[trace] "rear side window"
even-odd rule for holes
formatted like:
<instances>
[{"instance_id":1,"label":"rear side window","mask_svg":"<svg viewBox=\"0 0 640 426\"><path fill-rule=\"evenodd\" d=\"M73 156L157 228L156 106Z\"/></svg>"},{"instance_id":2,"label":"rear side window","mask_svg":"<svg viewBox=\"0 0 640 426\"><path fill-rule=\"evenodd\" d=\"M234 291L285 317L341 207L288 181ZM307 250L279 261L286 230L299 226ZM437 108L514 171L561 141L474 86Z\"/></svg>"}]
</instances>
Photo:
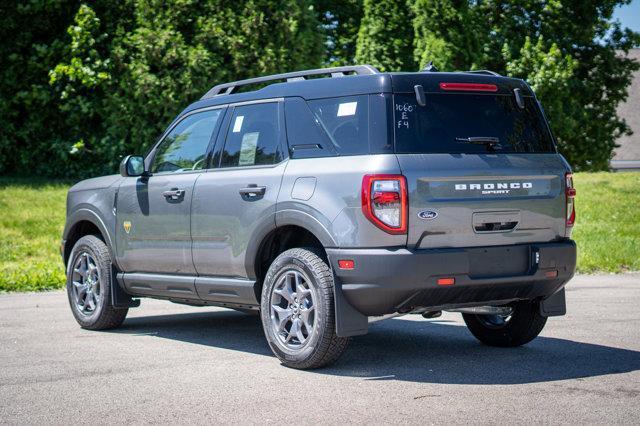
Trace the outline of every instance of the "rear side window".
<instances>
[{"instance_id":1,"label":"rear side window","mask_svg":"<svg viewBox=\"0 0 640 426\"><path fill-rule=\"evenodd\" d=\"M354 96L313 100L307 102L314 115L330 139L339 155L360 155L369 153L369 128L368 95Z\"/></svg>"},{"instance_id":2,"label":"rear side window","mask_svg":"<svg viewBox=\"0 0 640 426\"><path fill-rule=\"evenodd\" d=\"M422 107L418 105L414 94L397 94L394 98L394 123L397 153L485 153L489 152L502 153L547 153L555 151L550 133L534 98L525 96L525 108L519 108L514 96L487 94L440 94L432 93L426 95L426 106Z\"/></svg>"},{"instance_id":3,"label":"rear side window","mask_svg":"<svg viewBox=\"0 0 640 426\"><path fill-rule=\"evenodd\" d=\"M282 132L280 128L279 111L279 103L262 103L235 107L230 123L226 138L221 160L221 167L232 167L276 164L282 160L282 154L279 148Z\"/></svg>"}]
</instances>

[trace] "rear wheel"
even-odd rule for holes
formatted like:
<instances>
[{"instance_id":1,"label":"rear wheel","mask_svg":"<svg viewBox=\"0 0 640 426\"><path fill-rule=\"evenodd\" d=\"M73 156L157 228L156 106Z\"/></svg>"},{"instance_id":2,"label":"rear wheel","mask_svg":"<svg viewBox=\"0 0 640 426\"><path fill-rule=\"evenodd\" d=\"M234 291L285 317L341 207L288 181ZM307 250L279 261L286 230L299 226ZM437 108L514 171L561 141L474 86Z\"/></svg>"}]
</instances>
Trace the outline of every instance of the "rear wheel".
<instances>
[{"instance_id":1,"label":"rear wheel","mask_svg":"<svg viewBox=\"0 0 640 426\"><path fill-rule=\"evenodd\" d=\"M510 315L494 315L462 314L465 322L469 330L477 339L483 343L491 346L506 347L516 347L527 343L534 339L541 332L545 325L547 318L540 315L538 302L522 301L512 304L512 311Z\"/></svg>"},{"instance_id":2,"label":"rear wheel","mask_svg":"<svg viewBox=\"0 0 640 426\"><path fill-rule=\"evenodd\" d=\"M285 251L274 260L266 275L261 298L261 317L266 338L273 352L285 366L301 369L310 369L325 366L337 360L347 347L349 339L338 337L335 332L333 284L333 275L324 260L310 249L297 248Z\"/></svg>"},{"instance_id":3,"label":"rear wheel","mask_svg":"<svg viewBox=\"0 0 640 426\"><path fill-rule=\"evenodd\" d=\"M92 234L79 239L74 246L71 253L67 269L67 292L70 305L73 315L82 328L93 330L100 330L114 328L120 326L128 313L128 309L115 309L111 303L110 285L111 275L111 257L108 249L104 242Z\"/></svg>"}]
</instances>

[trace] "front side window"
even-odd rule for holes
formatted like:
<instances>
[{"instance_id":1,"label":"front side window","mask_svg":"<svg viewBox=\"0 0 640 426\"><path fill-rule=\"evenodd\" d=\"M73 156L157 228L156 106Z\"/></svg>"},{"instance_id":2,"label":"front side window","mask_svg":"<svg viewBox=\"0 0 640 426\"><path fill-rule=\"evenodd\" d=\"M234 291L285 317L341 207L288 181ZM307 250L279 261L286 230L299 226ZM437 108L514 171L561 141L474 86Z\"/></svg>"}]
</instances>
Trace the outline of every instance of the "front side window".
<instances>
[{"instance_id":1,"label":"front side window","mask_svg":"<svg viewBox=\"0 0 640 426\"><path fill-rule=\"evenodd\" d=\"M368 108L368 95L311 100L308 104L318 121L333 143L337 152L341 155L360 155L369 153L369 131Z\"/></svg>"},{"instance_id":2,"label":"front side window","mask_svg":"<svg viewBox=\"0 0 640 426\"><path fill-rule=\"evenodd\" d=\"M222 109L216 109L193 114L187 117L174 127L157 148L151 168L151 173L176 173L203 169L205 165L207 148L209 144L214 130L221 115Z\"/></svg>"},{"instance_id":3,"label":"front side window","mask_svg":"<svg viewBox=\"0 0 640 426\"><path fill-rule=\"evenodd\" d=\"M233 167L276 164L282 160L282 154L278 148L281 137L279 114L279 103L269 102L235 107L226 138L221 160L221 167Z\"/></svg>"}]
</instances>

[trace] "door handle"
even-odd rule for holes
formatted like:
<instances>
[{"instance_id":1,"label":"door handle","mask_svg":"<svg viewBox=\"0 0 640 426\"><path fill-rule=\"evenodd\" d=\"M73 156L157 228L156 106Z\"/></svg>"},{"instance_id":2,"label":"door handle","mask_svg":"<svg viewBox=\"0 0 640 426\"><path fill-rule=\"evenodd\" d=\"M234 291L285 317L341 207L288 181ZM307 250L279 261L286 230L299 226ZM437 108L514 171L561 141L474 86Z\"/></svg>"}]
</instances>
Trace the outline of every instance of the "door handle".
<instances>
[{"instance_id":1,"label":"door handle","mask_svg":"<svg viewBox=\"0 0 640 426\"><path fill-rule=\"evenodd\" d=\"M266 187L264 186L258 186L254 184L251 184L246 187L239 190L240 195L244 197L254 197L264 195L266 191Z\"/></svg>"},{"instance_id":2,"label":"door handle","mask_svg":"<svg viewBox=\"0 0 640 426\"><path fill-rule=\"evenodd\" d=\"M181 189L175 188L173 188L170 190L162 192L162 195L167 199L173 200L177 200L183 196L185 192L186 191Z\"/></svg>"}]
</instances>

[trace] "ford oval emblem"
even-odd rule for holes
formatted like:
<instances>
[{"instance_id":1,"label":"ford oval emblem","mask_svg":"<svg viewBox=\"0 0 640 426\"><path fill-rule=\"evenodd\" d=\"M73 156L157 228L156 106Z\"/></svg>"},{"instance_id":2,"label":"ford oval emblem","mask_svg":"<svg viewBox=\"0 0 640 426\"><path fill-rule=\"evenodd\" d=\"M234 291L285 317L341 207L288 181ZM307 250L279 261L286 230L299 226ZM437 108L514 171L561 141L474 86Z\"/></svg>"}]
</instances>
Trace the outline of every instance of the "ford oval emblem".
<instances>
[{"instance_id":1,"label":"ford oval emblem","mask_svg":"<svg viewBox=\"0 0 640 426\"><path fill-rule=\"evenodd\" d=\"M436 211L428 210L418 211L418 217L422 219L429 220L431 220L437 218L438 214Z\"/></svg>"}]
</instances>

